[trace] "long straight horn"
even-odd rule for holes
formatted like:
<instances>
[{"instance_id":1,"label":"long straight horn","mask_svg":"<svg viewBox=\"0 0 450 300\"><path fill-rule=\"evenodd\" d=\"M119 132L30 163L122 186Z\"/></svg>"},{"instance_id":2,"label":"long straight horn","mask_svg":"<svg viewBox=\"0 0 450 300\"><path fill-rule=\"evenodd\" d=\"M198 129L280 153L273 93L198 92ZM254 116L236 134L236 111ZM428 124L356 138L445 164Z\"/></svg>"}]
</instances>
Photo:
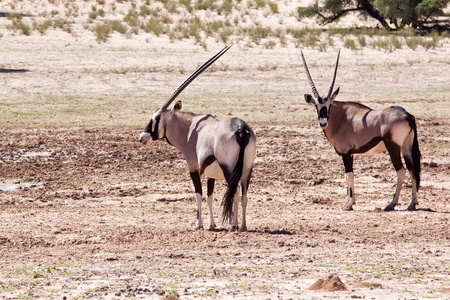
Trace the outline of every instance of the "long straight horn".
<instances>
[{"instance_id":1,"label":"long straight horn","mask_svg":"<svg viewBox=\"0 0 450 300\"><path fill-rule=\"evenodd\" d=\"M304 67L310 84L314 95L316 99L318 99L320 98L319 94L316 89L312 79L306 63L302 50L301 49L301 54L303 62Z\"/></svg>"},{"instance_id":2,"label":"long straight horn","mask_svg":"<svg viewBox=\"0 0 450 300\"><path fill-rule=\"evenodd\" d=\"M330 97L333 91L333 89L337 73L339 59L340 53L340 48L337 55L337 57L334 72L332 80L331 85L328 92L327 97L328 98Z\"/></svg>"},{"instance_id":3,"label":"long straight horn","mask_svg":"<svg viewBox=\"0 0 450 300\"><path fill-rule=\"evenodd\" d=\"M173 93L166 101L161 108L161 111L165 111L172 102L190 83L199 75L205 70L226 52L232 45L231 45L227 47L226 47L219 52L211 58L201 66L186 79Z\"/></svg>"}]
</instances>

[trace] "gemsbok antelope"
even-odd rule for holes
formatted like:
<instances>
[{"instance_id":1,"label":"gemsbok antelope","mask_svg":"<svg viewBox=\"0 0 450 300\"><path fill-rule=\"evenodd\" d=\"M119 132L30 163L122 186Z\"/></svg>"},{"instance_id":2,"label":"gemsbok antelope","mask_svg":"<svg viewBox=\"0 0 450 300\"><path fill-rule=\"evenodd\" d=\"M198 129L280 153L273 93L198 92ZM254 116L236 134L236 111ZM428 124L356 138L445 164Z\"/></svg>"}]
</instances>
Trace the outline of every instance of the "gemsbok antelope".
<instances>
[{"instance_id":1,"label":"gemsbok antelope","mask_svg":"<svg viewBox=\"0 0 450 300\"><path fill-rule=\"evenodd\" d=\"M388 152L397 174L397 186L391 203L383 210L391 212L397 204L404 179L405 171L401 157L403 155L412 183L412 200L407 209L411 211L416 209L417 201L417 193L420 183L420 163L421 157L417 137L415 118L403 108L398 106L392 106L379 110L375 110L355 102L339 102L334 100L339 92L339 87L333 92L338 66L340 50L339 50L336 61L331 85L326 96L321 98L315 87L302 52L301 53L303 63L314 97L309 94L304 95L306 103L314 103L317 111L320 127L329 141L334 147L336 152L342 157L345 170L345 177L347 185L347 200L342 210L352 210L355 202L353 163L353 156L357 154L375 154Z\"/></svg>"},{"instance_id":2,"label":"gemsbok antelope","mask_svg":"<svg viewBox=\"0 0 450 300\"><path fill-rule=\"evenodd\" d=\"M214 220L212 208L215 179L227 179L227 188L221 204L223 208L223 222L231 222L230 231L247 231L246 220L247 195L256 149L256 138L251 128L243 121L237 118L230 118L220 121L210 114L202 115L180 111L182 105L179 100L170 110L168 107L184 88L228 50L232 46L228 46L207 61L193 73L179 86L162 106L156 110L147 126L140 136L140 142L145 145L149 145L152 140L164 139L179 150L186 160L195 189L197 208L197 220L196 229L203 229L202 212L202 193L201 176L207 176L207 203L209 207L210 221L210 230L216 227ZM241 227L238 226L238 214L239 194L237 190L240 181L242 195L241 202L243 213Z\"/></svg>"}]
</instances>

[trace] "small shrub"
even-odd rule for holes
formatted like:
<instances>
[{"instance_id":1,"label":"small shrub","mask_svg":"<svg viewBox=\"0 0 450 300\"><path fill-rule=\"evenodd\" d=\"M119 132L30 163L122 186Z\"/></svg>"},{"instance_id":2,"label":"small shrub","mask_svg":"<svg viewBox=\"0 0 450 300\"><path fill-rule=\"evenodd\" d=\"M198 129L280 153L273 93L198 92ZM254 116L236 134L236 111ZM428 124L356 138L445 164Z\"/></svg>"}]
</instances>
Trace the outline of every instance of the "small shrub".
<instances>
[{"instance_id":1,"label":"small shrub","mask_svg":"<svg viewBox=\"0 0 450 300\"><path fill-rule=\"evenodd\" d=\"M129 10L129 12L125 16L123 20L130 26L135 27L139 27L140 22L138 16L138 14L134 8L133 8Z\"/></svg>"},{"instance_id":2,"label":"small shrub","mask_svg":"<svg viewBox=\"0 0 450 300\"><path fill-rule=\"evenodd\" d=\"M410 49L415 50L421 42L421 38L419 37L413 37L406 39L406 44Z\"/></svg>"},{"instance_id":3,"label":"small shrub","mask_svg":"<svg viewBox=\"0 0 450 300\"><path fill-rule=\"evenodd\" d=\"M319 36L318 31L309 31L307 35L300 39L300 41L304 46L309 47L315 47L319 41Z\"/></svg>"},{"instance_id":4,"label":"small shrub","mask_svg":"<svg viewBox=\"0 0 450 300\"><path fill-rule=\"evenodd\" d=\"M275 2L268 2L268 4L272 13L275 14L279 13L278 4Z\"/></svg>"},{"instance_id":5,"label":"small shrub","mask_svg":"<svg viewBox=\"0 0 450 300\"><path fill-rule=\"evenodd\" d=\"M29 36L30 35L32 31L31 27L26 24L22 22L22 15L20 14L11 14L7 17L12 21L12 25L7 26L7 30L8 29L15 31L19 31L23 34L27 36Z\"/></svg>"},{"instance_id":6,"label":"small shrub","mask_svg":"<svg viewBox=\"0 0 450 300\"><path fill-rule=\"evenodd\" d=\"M321 52L325 52L327 48L328 44L327 46L327 42L322 42L318 44L318 50Z\"/></svg>"},{"instance_id":7,"label":"small shrub","mask_svg":"<svg viewBox=\"0 0 450 300\"><path fill-rule=\"evenodd\" d=\"M89 18L93 20L94 20L96 19L98 15L97 11L93 11L89 13Z\"/></svg>"},{"instance_id":8,"label":"small shrub","mask_svg":"<svg viewBox=\"0 0 450 300\"><path fill-rule=\"evenodd\" d=\"M219 31L219 37L222 42L226 43L231 35L233 34L233 30L227 26Z\"/></svg>"},{"instance_id":9,"label":"small shrub","mask_svg":"<svg viewBox=\"0 0 450 300\"><path fill-rule=\"evenodd\" d=\"M190 13L194 12L193 11L193 8L191 4L191 0L181 0L180 3L181 5L185 6L186 10Z\"/></svg>"},{"instance_id":10,"label":"small shrub","mask_svg":"<svg viewBox=\"0 0 450 300\"><path fill-rule=\"evenodd\" d=\"M425 50L433 49L437 46L438 42L438 39L434 37L430 39L421 39L421 43L420 43Z\"/></svg>"},{"instance_id":11,"label":"small shrub","mask_svg":"<svg viewBox=\"0 0 450 300\"><path fill-rule=\"evenodd\" d=\"M356 44L354 39L346 39L345 38L344 47L348 48L352 50L356 50Z\"/></svg>"},{"instance_id":12,"label":"small shrub","mask_svg":"<svg viewBox=\"0 0 450 300\"><path fill-rule=\"evenodd\" d=\"M140 8L140 10L139 15L143 17L144 17L148 16L152 14L152 10L146 5L142 5ZM155 18L157 16L156 14Z\"/></svg>"},{"instance_id":13,"label":"small shrub","mask_svg":"<svg viewBox=\"0 0 450 300\"><path fill-rule=\"evenodd\" d=\"M248 35L254 43L259 44L260 40L269 36L272 32L270 27L256 26L255 26L248 28L247 32L249 34Z\"/></svg>"},{"instance_id":14,"label":"small shrub","mask_svg":"<svg viewBox=\"0 0 450 300\"><path fill-rule=\"evenodd\" d=\"M402 46L402 41L398 38L397 37L397 36L392 35L390 38L390 44L391 44L393 49L400 49Z\"/></svg>"},{"instance_id":15,"label":"small shrub","mask_svg":"<svg viewBox=\"0 0 450 300\"><path fill-rule=\"evenodd\" d=\"M218 11L219 14L222 14L223 11L226 14L224 15L229 15L231 12L233 8L232 0L225 0L219 8Z\"/></svg>"},{"instance_id":16,"label":"small shrub","mask_svg":"<svg viewBox=\"0 0 450 300\"><path fill-rule=\"evenodd\" d=\"M144 25L142 27L143 30L147 32L151 32L158 36L162 33L164 29L164 25L162 24L160 20L154 17L151 17L148 22Z\"/></svg>"},{"instance_id":17,"label":"small shrub","mask_svg":"<svg viewBox=\"0 0 450 300\"><path fill-rule=\"evenodd\" d=\"M195 5L195 9L200 10L214 10L216 6L215 5L215 0L198 0Z\"/></svg>"},{"instance_id":18,"label":"small shrub","mask_svg":"<svg viewBox=\"0 0 450 300\"><path fill-rule=\"evenodd\" d=\"M266 1L264 0L254 0L254 2L256 6L256 8L264 8L266 5Z\"/></svg>"},{"instance_id":19,"label":"small shrub","mask_svg":"<svg viewBox=\"0 0 450 300\"><path fill-rule=\"evenodd\" d=\"M365 36L364 35L360 35L359 37L358 35L358 42L361 48L363 48L367 45Z\"/></svg>"},{"instance_id":20,"label":"small shrub","mask_svg":"<svg viewBox=\"0 0 450 300\"><path fill-rule=\"evenodd\" d=\"M111 26L113 31L120 32L118 33L124 34L128 31L128 27L119 20L109 20L108 22Z\"/></svg>"},{"instance_id":21,"label":"small shrub","mask_svg":"<svg viewBox=\"0 0 450 300\"><path fill-rule=\"evenodd\" d=\"M98 15L101 17L104 17L105 15L105 13L103 9L99 9L98 11Z\"/></svg>"},{"instance_id":22,"label":"small shrub","mask_svg":"<svg viewBox=\"0 0 450 300\"><path fill-rule=\"evenodd\" d=\"M45 34L48 28L52 26L52 20L46 20L42 22L34 22L33 25L33 29L38 31L39 32L43 35Z\"/></svg>"},{"instance_id":23,"label":"small shrub","mask_svg":"<svg viewBox=\"0 0 450 300\"><path fill-rule=\"evenodd\" d=\"M106 42L109 37L109 36L112 31L112 25L109 23L106 23L102 24L97 24L95 28L95 33L97 37L97 42Z\"/></svg>"},{"instance_id":24,"label":"small shrub","mask_svg":"<svg viewBox=\"0 0 450 300\"><path fill-rule=\"evenodd\" d=\"M268 41L264 43L264 47L267 49L273 49L276 45L276 44L273 40L269 40L271 41Z\"/></svg>"},{"instance_id":25,"label":"small shrub","mask_svg":"<svg viewBox=\"0 0 450 300\"><path fill-rule=\"evenodd\" d=\"M296 29L288 28L287 33L292 35L295 39L299 39L306 35L308 31L307 29Z\"/></svg>"},{"instance_id":26,"label":"small shrub","mask_svg":"<svg viewBox=\"0 0 450 300\"><path fill-rule=\"evenodd\" d=\"M176 14L178 13L177 8L178 4L177 1L173 0L170 0L164 5L167 11L172 14Z\"/></svg>"}]
</instances>

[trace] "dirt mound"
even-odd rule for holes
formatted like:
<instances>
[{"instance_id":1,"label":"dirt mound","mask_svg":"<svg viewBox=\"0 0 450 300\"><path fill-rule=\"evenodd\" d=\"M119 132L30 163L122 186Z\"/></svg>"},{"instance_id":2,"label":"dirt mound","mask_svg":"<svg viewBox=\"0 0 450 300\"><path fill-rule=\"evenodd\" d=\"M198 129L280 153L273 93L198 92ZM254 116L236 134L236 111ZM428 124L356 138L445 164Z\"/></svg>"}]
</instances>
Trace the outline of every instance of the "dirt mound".
<instances>
[{"instance_id":1,"label":"dirt mound","mask_svg":"<svg viewBox=\"0 0 450 300\"><path fill-rule=\"evenodd\" d=\"M341 281L339 277L334 275L330 275L327 279L320 279L316 281L313 285L308 288L308 290L312 290L316 291L320 290L325 291L343 291L347 290L345 284Z\"/></svg>"}]
</instances>

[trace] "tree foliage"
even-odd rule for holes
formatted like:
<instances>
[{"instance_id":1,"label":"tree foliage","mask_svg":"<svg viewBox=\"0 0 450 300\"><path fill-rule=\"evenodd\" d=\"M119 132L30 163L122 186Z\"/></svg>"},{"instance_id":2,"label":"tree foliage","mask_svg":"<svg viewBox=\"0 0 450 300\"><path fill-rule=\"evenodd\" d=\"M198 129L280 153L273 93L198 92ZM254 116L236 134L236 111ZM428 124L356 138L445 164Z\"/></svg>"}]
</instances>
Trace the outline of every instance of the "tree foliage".
<instances>
[{"instance_id":1,"label":"tree foliage","mask_svg":"<svg viewBox=\"0 0 450 300\"><path fill-rule=\"evenodd\" d=\"M384 28L392 30L410 26L416 29L424 29L439 24L439 18L444 16L443 8L444 10L450 2L450 0L326 0L320 4L317 0L312 5L298 8L298 14L300 18L317 16L319 23L323 25L331 23L350 12L358 12L365 17L370 17L376 19ZM449 19L446 15L446 24L447 30L449 25Z\"/></svg>"}]
</instances>

